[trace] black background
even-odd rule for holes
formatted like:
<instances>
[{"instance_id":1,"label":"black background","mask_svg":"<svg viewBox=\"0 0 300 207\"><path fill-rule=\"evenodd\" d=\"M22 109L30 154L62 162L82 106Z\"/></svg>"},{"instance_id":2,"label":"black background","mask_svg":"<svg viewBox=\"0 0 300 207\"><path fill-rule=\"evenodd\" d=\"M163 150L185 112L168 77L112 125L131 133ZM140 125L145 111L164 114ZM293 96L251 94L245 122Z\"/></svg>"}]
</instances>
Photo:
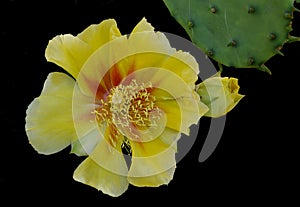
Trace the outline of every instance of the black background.
<instances>
[{"instance_id":1,"label":"black background","mask_svg":"<svg viewBox=\"0 0 300 207\"><path fill-rule=\"evenodd\" d=\"M236 108L228 114L225 129L221 140L215 152L203 164L197 161L209 124L209 118L201 119L202 126L197 141L185 158L178 163L174 178L168 185L157 188L139 188L132 186L120 197L114 198L105 195L91 187L77 182L72 179L73 172L83 159L69 153L69 148L51 156L39 155L29 144L24 130L26 109L32 100L40 94L44 81L49 73L55 71L64 72L59 67L46 61L44 54L48 41L57 35L69 33L76 35L91 24L98 23L107 18L115 18L122 34L128 34L143 16L158 30L179 35L188 39L187 34L173 18L161 0L144 1L126 0L100 0L96 1L80 0L75 1L67 0L36 1L22 0L2 0L0 4L0 22L1 70L0 89L1 101L0 120L1 124L0 161L0 206L8 206L20 202L25 205L67 204L72 205L82 203L95 206L135 206L154 205L183 202L187 205L201 205L207 203L237 204L241 206L251 203L255 204L266 203L290 202L296 199L296 192L299 188L297 172L295 167L299 164L299 145L297 144L299 123L299 103L297 99L299 95L299 42L285 45L283 49L284 57L277 55L265 63L272 71L272 75L252 69L241 69L225 68L224 75L239 77L240 93L247 95ZM293 35L300 36L300 14L295 12ZM4 205L6 199L10 203Z\"/></svg>"}]
</instances>

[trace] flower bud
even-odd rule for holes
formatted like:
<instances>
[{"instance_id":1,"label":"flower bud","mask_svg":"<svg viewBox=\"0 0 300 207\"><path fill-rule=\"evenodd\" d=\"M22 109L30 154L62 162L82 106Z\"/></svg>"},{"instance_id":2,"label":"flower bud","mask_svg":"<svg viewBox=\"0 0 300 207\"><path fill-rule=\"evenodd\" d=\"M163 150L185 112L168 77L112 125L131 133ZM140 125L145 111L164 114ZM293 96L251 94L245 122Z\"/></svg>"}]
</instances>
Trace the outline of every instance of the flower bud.
<instances>
[{"instance_id":1,"label":"flower bud","mask_svg":"<svg viewBox=\"0 0 300 207\"><path fill-rule=\"evenodd\" d=\"M216 118L224 115L231 111L244 96L238 93L239 90L238 79L234 78L222 77L218 74L205 80L197 86L197 92L200 96L202 102L207 105L209 109L205 116L210 117Z\"/></svg>"}]
</instances>

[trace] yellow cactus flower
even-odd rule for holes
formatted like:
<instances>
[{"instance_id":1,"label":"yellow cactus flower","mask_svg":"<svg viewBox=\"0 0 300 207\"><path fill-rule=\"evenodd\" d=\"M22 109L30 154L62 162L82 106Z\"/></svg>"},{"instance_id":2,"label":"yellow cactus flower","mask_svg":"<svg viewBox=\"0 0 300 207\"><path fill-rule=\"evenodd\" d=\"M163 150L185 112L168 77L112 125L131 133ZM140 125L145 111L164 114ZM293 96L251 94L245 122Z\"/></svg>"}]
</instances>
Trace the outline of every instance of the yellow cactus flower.
<instances>
[{"instance_id":1,"label":"yellow cactus flower","mask_svg":"<svg viewBox=\"0 0 300 207\"><path fill-rule=\"evenodd\" d=\"M234 108L244 96L238 93L240 87L238 84L238 79L225 77L220 77L220 73L217 74L205 80L197 86L197 91L201 98L201 101L207 105L209 109L205 115L206 116L216 118L222 116L226 114Z\"/></svg>"},{"instance_id":2,"label":"yellow cactus flower","mask_svg":"<svg viewBox=\"0 0 300 207\"><path fill-rule=\"evenodd\" d=\"M42 154L53 154L71 145L71 152L79 156L88 156L74 172L73 178L77 181L84 183L112 196L118 196L125 192L129 184L137 186L150 186L154 187L167 184L172 180L176 165L175 155L176 151L176 145L181 133L189 134L189 127L197 122L208 110L207 106L200 101L200 97L195 90L195 83L198 77L198 65L195 59L187 52L179 51L171 47L169 41L163 33L154 31L153 27L143 18L135 27L129 36L121 34L114 19L103 20L100 24L91 25L76 37L69 34L57 36L50 40L45 53L47 60L56 64L66 70L71 76L58 72L50 73L46 80L41 94L28 106L25 129L30 143L36 151Z\"/></svg>"}]
</instances>

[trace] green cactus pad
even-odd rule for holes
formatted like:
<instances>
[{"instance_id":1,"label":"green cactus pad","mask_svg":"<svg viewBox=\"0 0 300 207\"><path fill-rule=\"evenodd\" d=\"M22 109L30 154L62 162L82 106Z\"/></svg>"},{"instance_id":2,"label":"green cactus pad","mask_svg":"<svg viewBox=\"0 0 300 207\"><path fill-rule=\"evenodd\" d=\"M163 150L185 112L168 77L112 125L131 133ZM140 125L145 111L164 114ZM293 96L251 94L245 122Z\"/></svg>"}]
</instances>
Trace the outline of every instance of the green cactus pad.
<instances>
[{"instance_id":1,"label":"green cactus pad","mask_svg":"<svg viewBox=\"0 0 300 207\"><path fill-rule=\"evenodd\" d=\"M230 67L241 68L256 68L270 73L270 70L263 64L272 57L277 54L283 55L280 50L286 42L300 41L298 37L293 37L289 34L292 30L292 24L293 14L296 10L294 6L294 0L164 0L171 14L184 28L193 42L205 53L220 64Z\"/></svg>"}]
</instances>

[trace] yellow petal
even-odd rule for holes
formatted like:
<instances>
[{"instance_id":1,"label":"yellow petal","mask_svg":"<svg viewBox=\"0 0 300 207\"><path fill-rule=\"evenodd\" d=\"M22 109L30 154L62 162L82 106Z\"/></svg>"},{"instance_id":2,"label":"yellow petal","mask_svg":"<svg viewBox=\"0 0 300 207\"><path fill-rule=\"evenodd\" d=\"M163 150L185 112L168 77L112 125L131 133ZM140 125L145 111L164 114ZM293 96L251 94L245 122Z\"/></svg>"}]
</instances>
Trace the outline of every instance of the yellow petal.
<instances>
[{"instance_id":1,"label":"yellow petal","mask_svg":"<svg viewBox=\"0 0 300 207\"><path fill-rule=\"evenodd\" d=\"M76 181L89 185L97 189L102 191L104 193L114 197L120 196L122 194L127 190L128 186L128 182L126 176L122 176L111 172L110 171L103 168L92 159L88 157L81 163L75 171L73 177Z\"/></svg>"},{"instance_id":2,"label":"yellow petal","mask_svg":"<svg viewBox=\"0 0 300 207\"><path fill-rule=\"evenodd\" d=\"M209 107L209 111L204 116L212 117L216 118L224 115L233 109L245 95L238 94L239 90L238 79L235 78L221 77L218 74L205 80L198 85L197 91L200 96L202 101Z\"/></svg>"},{"instance_id":3,"label":"yellow petal","mask_svg":"<svg viewBox=\"0 0 300 207\"><path fill-rule=\"evenodd\" d=\"M93 68L99 67L104 70L110 71L110 78L112 85L116 86L129 74L140 69L152 67L160 68L162 63L167 59L174 53L175 53L175 49L170 47L169 43L166 37L162 33L148 32L142 32L132 33L129 38L130 39L125 38L110 42L109 44L97 51L99 61L101 58L102 62L100 66L99 62L97 67L93 66ZM87 62L95 61L95 57L94 60L90 60ZM102 63L104 59L107 63ZM88 68L88 65L84 66Z\"/></svg>"},{"instance_id":4,"label":"yellow petal","mask_svg":"<svg viewBox=\"0 0 300 207\"><path fill-rule=\"evenodd\" d=\"M101 140L102 138L98 131L98 128L90 128L90 130L83 136L79 136L81 137L71 143L71 153L73 153L77 155L78 156L84 156L89 155L93 152L95 148ZM76 134L79 135L78 133ZM79 131L75 131L77 132Z\"/></svg>"},{"instance_id":5,"label":"yellow petal","mask_svg":"<svg viewBox=\"0 0 300 207\"><path fill-rule=\"evenodd\" d=\"M191 89L195 89L195 83L198 78L197 74L199 73L198 65L194 58L188 53L180 51L174 52L176 51L159 51L158 48L156 52L154 49L144 50L148 52L139 51L135 54L117 63L116 68L120 71L127 71L121 73L125 75L121 77L123 78L131 72L151 67L152 68L161 68L167 70L181 78ZM128 70L128 68L133 68L133 70Z\"/></svg>"},{"instance_id":6,"label":"yellow petal","mask_svg":"<svg viewBox=\"0 0 300 207\"><path fill-rule=\"evenodd\" d=\"M171 47L169 41L165 35L161 32L147 31L143 31L145 32L141 32L131 33L128 39L129 56L137 54L150 53L158 53L166 55L170 55L175 53L176 49Z\"/></svg>"},{"instance_id":7,"label":"yellow petal","mask_svg":"<svg viewBox=\"0 0 300 207\"><path fill-rule=\"evenodd\" d=\"M163 133L160 137L149 142L135 142L131 140L130 143L132 151L132 163L128 175L129 184L130 183L136 186L145 186L156 187L164 184L168 184L172 180L176 165L175 156L175 150L177 142L172 133ZM164 139L165 141L161 140Z\"/></svg>"},{"instance_id":8,"label":"yellow petal","mask_svg":"<svg viewBox=\"0 0 300 207\"><path fill-rule=\"evenodd\" d=\"M86 93L90 95L95 95L99 90L98 86L100 85L105 89L109 90L111 86L117 86L126 76L135 71L150 67L155 68L164 68L177 75L186 82L189 87L194 89L194 84L197 79L198 65L194 58L188 53L180 51L176 52L176 49L172 48L166 36L162 33L152 31L149 24L143 19L136 27L128 39L124 36L114 39L97 50L92 54L81 70L80 77L77 78L80 87ZM110 77L108 78L104 75L108 72L110 73Z\"/></svg>"},{"instance_id":9,"label":"yellow petal","mask_svg":"<svg viewBox=\"0 0 300 207\"><path fill-rule=\"evenodd\" d=\"M114 137L117 141L112 146L109 142L112 136L116 135L111 133L113 128L107 127L104 134L99 130L90 133L89 138L93 140L94 138L99 140L97 145L86 160L76 169L73 176L75 180L91 186L101 191L106 194L113 196L118 196L125 192L128 186L127 175L128 171L126 163L121 150L121 144L122 136L118 137ZM88 145L81 143L87 147Z\"/></svg>"},{"instance_id":10,"label":"yellow petal","mask_svg":"<svg viewBox=\"0 0 300 207\"><path fill-rule=\"evenodd\" d=\"M200 118L208 111L208 107L200 101L195 103L195 99L191 98L192 97L185 97L181 99L180 98L172 100L161 100L156 102L157 106L164 111L167 117L167 124L166 126L172 129L174 129L184 133L189 136L189 127L193 124L197 124ZM199 96L193 92L192 93L195 98Z\"/></svg>"},{"instance_id":11,"label":"yellow petal","mask_svg":"<svg viewBox=\"0 0 300 207\"><path fill-rule=\"evenodd\" d=\"M77 37L86 43L94 50L98 49L99 48L106 43L117 37L121 37L121 34L114 19L108 19L103 21L99 24L95 24L90 26L78 35Z\"/></svg>"},{"instance_id":12,"label":"yellow petal","mask_svg":"<svg viewBox=\"0 0 300 207\"><path fill-rule=\"evenodd\" d=\"M175 166L165 171L155 175L150 176L138 177L128 177L129 183L135 186L140 187L157 187L163 185L167 185L173 178L173 176L176 168ZM147 167L146 169L143 170L147 170Z\"/></svg>"},{"instance_id":13,"label":"yellow petal","mask_svg":"<svg viewBox=\"0 0 300 207\"><path fill-rule=\"evenodd\" d=\"M127 76L124 81L135 79L139 83L147 83L151 82L154 88L152 93L157 101L155 102L156 106L164 111L167 117L167 125L168 127L182 132L189 135L189 127L193 124L197 124L201 116L202 116L206 113L208 109L206 105L201 102L198 94L179 76L177 74L165 69L161 68L146 68L134 72ZM163 98L159 96L163 93Z\"/></svg>"},{"instance_id":14,"label":"yellow petal","mask_svg":"<svg viewBox=\"0 0 300 207\"><path fill-rule=\"evenodd\" d=\"M43 90L40 96L33 101L29 106L26 112L27 113L25 126L27 135L30 143L39 153L46 154L50 154L55 153L63 149L76 139L76 135L73 123L72 114L72 97L75 81L68 76L62 73L50 73L45 82Z\"/></svg>"},{"instance_id":15,"label":"yellow petal","mask_svg":"<svg viewBox=\"0 0 300 207\"><path fill-rule=\"evenodd\" d=\"M81 40L69 34L64 35L59 35L50 40L48 44L45 52L45 56L48 61L56 64L64 69L69 73L75 78L76 78L82 66L91 54L93 51L89 45Z\"/></svg>"},{"instance_id":16,"label":"yellow petal","mask_svg":"<svg viewBox=\"0 0 300 207\"><path fill-rule=\"evenodd\" d=\"M77 135L78 139L72 143L71 153L81 156L89 154L92 152L99 141L101 137L99 139L99 133L97 133L99 126L96 117L95 113L96 106L94 98L92 97L85 96L81 91L77 84L76 84L74 88L72 103L72 112L74 125Z\"/></svg>"},{"instance_id":17,"label":"yellow petal","mask_svg":"<svg viewBox=\"0 0 300 207\"><path fill-rule=\"evenodd\" d=\"M124 78L129 74L134 71L148 67L158 67L171 55L177 51L171 47L168 40L164 34L159 32L154 32L154 28L143 18L134 29L130 35L128 39L124 39L123 48L124 48L122 52L118 54L114 54L114 62L115 66L111 78L113 82L117 84ZM115 44L110 47L115 48L121 48L120 44ZM113 80L116 79L115 75L117 75L117 79L119 82ZM118 70L118 72L115 71Z\"/></svg>"},{"instance_id":18,"label":"yellow petal","mask_svg":"<svg viewBox=\"0 0 300 207\"><path fill-rule=\"evenodd\" d=\"M104 45L93 53L88 60L83 66L77 79L80 88L87 94L91 96L95 96L99 88L98 89L99 84L102 86L118 85L122 79L132 72L145 67L159 67L164 59L168 58L168 54L173 54L176 50L170 47L168 40L162 33L146 32L137 32L139 33L134 33L128 38L124 36L115 39ZM106 72L110 72L110 78L107 79L105 84L100 82L104 80ZM106 82L110 80L112 84Z\"/></svg>"},{"instance_id":19,"label":"yellow petal","mask_svg":"<svg viewBox=\"0 0 300 207\"><path fill-rule=\"evenodd\" d=\"M110 126L103 128L105 130L104 134L99 130L98 137L102 137L98 144L94 150L90 155L90 157L102 167L116 174L126 176L128 171L126 162L125 161L121 148L122 143L124 138L121 134L117 133L116 128L113 128L110 124Z\"/></svg>"},{"instance_id":20,"label":"yellow petal","mask_svg":"<svg viewBox=\"0 0 300 207\"><path fill-rule=\"evenodd\" d=\"M47 60L56 64L62 67L68 72L75 78L77 78L79 71L80 73L81 68L86 61L94 51L103 45L116 37L118 37L121 35L117 27L116 22L113 19L105 20L100 23L101 24L92 25L79 34L75 37L69 34L57 36L50 40L46 49L45 55Z\"/></svg>"},{"instance_id":21,"label":"yellow petal","mask_svg":"<svg viewBox=\"0 0 300 207\"><path fill-rule=\"evenodd\" d=\"M143 18L138 24L133 31L129 38L129 50L135 57L133 61L136 70L138 69L142 69L146 67L158 67L162 68L167 69L175 73L181 77L189 84L194 87L194 85L198 77L197 74L199 73L198 64L193 56L186 52L178 51L174 48L172 48L167 37L163 33L159 32L154 32L154 28Z\"/></svg>"},{"instance_id":22,"label":"yellow petal","mask_svg":"<svg viewBox=\"0 0 300 207\"><path fill-rule=\"evenodd\" d=\"M181 132L178 131L170 128L166 127L164 131L160 136L161 141L165 143L167 145L171 147L175 150L176 153L177 151L177 143L176 145L177 141L181 138Z\"/></svg>"},{"instance_id":23,"label":"yellow petal","mask_svg":"<svg viewBox=\"0 0 300 207\"><path fill-rule=\"evenodd\" d=\"M143 18L135 27L131 33L143 32L146 31L154 31L154 27L149 23L147 22L146 18Z\"/></svg>"},{"instance_id":24,"label":"yellow petal","mask_svg":"<svg viewBox=\"0 0 300 207\"><path fill-rule=\"evenodd\" d=\"M88 96L92 97L96 96L99 89L99 85L103 90L103 93L108 92L104 90L109 90L109 86L111 85L110 81L110 77L105 76L110 69L119 61L127 55L128 46L127 45L127 39L125 35L121 37L117 38L104 45L95 51L84 64L77 78L77 82L81 91ZM130 70L127 67L126 70Z\"/></svg>"},{"instance_id":25,"label":"yellow petal","mask_svg":"<svg viewBox=\"0 0 300 207\"><path fill-rule=\"evenodd\" d=\"M74 141L71 145L71 151L70 153L76 154L78 156L87 156L88 154L84 147L81 144L79 140Z\"/></svg>"},{"instance_id":26,"label":"yellow petal","mask_svg":"<svg viewBox=\"0 0 300 207\"><path fill-rule=\"evenodd\" d=\"M197 81L198 77L197 75L199 72L198 64L193 56L186 52L180 51L178 51L175 53L163 62L160 66L162 68L170 70L181 78L193 89L195 88L195 82Z\"/></svg>"}]
</instances>

